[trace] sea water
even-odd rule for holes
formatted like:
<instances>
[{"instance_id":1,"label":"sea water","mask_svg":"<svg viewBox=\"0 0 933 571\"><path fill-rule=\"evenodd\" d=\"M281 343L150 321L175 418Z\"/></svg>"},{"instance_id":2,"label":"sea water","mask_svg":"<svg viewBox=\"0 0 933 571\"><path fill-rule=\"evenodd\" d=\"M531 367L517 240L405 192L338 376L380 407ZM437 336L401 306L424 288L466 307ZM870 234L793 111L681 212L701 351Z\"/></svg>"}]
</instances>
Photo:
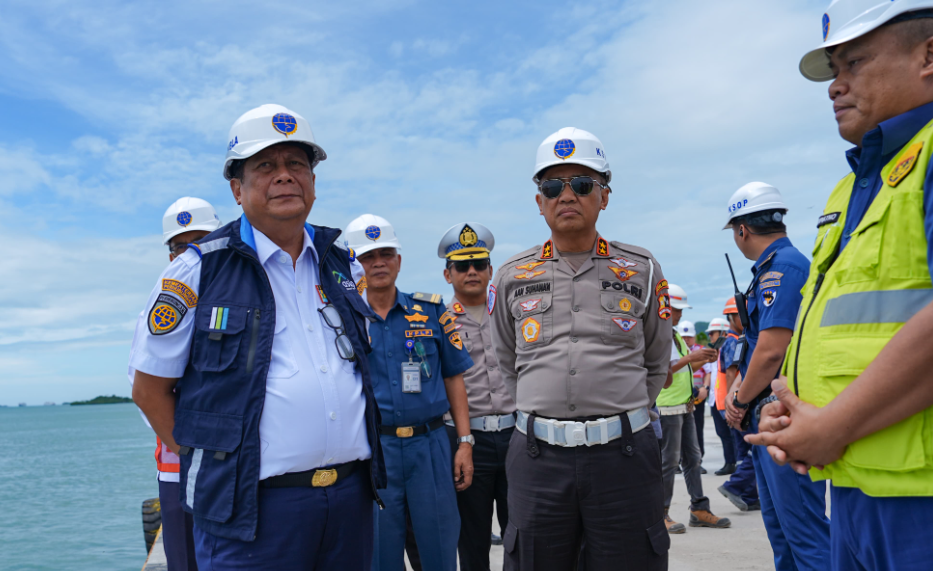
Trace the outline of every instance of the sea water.
<instances>
[{"instance_id":1,"label":"sea water","mask_svg":"<svg viewBox=\"0 0 933 571\"><path fill-rule=\"evenodd\" d=\"M146 556L140 506L144 500L159 496L154 458L155 435L143 422L137 408L131 404L0 408L0 570L140 570Z\"/></svg>"}]
</instances>

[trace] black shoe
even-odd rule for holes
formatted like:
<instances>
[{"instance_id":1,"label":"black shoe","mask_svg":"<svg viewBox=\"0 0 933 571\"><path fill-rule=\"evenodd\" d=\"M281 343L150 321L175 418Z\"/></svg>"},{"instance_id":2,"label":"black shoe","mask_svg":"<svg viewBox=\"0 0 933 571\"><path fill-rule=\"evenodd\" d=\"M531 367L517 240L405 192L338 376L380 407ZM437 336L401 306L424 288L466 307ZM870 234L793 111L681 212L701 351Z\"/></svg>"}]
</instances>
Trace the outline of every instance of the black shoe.
<instances>
[{"instance_id":1,"label":"black shoe","mask_svg":"<svg viewBox=\"0 0 933 571\"><path fill-rule=\"evenodd\" d=\"M747 511L761 511L761 506L760 502L753 502L755 503L747 504Z\"/></svg>"},{"instance_id":2,"label":"black shoe","mask_svg":"<svg viewBox=\"0 0 933 571\"><path fill-rule=\"evenodd\" d=\"M681 467L679 466L677 466L675 472L676 475L679 475L683 473Z\"/></svg>"},{"instance_id":3,"label":"black shoe","mask_svg":"<svg viewBox=\"0 0 933 571\"><path fill-rule=\"evenodd\" d=\"M741 498L741 497L727 490L723 485L718 488L719 492L733 503L740 511L745 512L749 511L749 506Z\"/></svg>"},{"instance_id":4,"label":"black shoe","mask_svg":"<svg viewBox=\"0 0 933 571\"><path fill-rule=\"evenodd\" d=\"M708 473L706 469L705 468L701 466L700 469L700 473L704 475Z\"/></svg>"},{"instance_id":5,"label":"black shoe","mask_svg":"<svg viewBox=\"0 0 933 571\"><path fill-rule=\"evenodd\" d=\"M503 541L501 537L493 533L491 535L491 544L494 545L502 545Z\"/></svg>"},{"instance_id":6,"label":"black shoe","mask_svg":"<svg viewBox=\"0 0 933 571\"><path fill-rule=\"evenodd\" d=\"M726 463L723 467L713 473L719 476L730 475L735 472L737 467L735 463Z\"/></svg>"}]
</instances>

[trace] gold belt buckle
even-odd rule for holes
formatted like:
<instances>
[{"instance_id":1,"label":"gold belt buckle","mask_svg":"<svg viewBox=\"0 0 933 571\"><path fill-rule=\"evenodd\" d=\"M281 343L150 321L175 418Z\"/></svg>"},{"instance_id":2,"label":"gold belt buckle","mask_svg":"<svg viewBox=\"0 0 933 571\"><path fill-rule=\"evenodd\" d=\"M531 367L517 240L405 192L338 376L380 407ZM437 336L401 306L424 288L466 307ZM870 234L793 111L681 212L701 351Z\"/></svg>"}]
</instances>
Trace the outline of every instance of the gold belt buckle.
<instances>
[{"instance_id":1,"label":"gold belt buckle","mask_svg":"<svg viewBox=\"0 0 933 571\"><path fill-rule=\"evenodd\" d=\"M325 470L317 470L312 479L312 487L328 487L334 484L338 478L337 471L334 469L329 469Z\"/></svg>"},{"instance_id":2,"label":"gold belt buckle","mask_svg":"<svg viewBox=\"0 0 933 571\"><path fill-rule=\"evenodd\" d=\"M414 427L397 427L396 432L396 436L402 438L408 438L414 436Z\"/></svg>"}]
</instances>

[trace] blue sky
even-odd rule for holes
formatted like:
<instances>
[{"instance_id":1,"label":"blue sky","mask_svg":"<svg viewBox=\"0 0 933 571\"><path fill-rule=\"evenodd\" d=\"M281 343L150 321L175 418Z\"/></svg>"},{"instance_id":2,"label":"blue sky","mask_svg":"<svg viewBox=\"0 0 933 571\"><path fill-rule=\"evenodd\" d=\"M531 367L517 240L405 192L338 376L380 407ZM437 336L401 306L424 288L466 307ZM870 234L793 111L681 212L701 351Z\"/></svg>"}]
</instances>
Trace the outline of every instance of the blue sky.
<instances>
[{"instance_id":1,"label":"blue sky","mask_svg":"<svg viewBox=\"0 0 933 571\"><path fill-rule=\"evenodd\" d=\"M610 203L597 225L605 237L650 248L670 281L684 286L694 307L684 318L705 321L719 314L732 289L721 254L742 258L722 228L731 192L749 181L762 180L780 187L788 203L790 238L808 254L825 198L847 168L824 84L809 83L796 71L801 54L819 43L824 1L529 2L397 2L313 3L202 1L151 3L7 0L0 9L0 222L0 276L0 404L59 402L130 391L124 375L134 322L168 257L160 238L162 212L178 197L189 195L211 200L225 223L240 215L221 172L229 127L240 114L262 103L280 103L306 116L329 158L317 168L318 196L310 221L340 228L365 211L383 216L395 225L403 245L401 289L450 293L435 248L445 229L465 219L485 224L496 234L495 262L548 239L548 230L535 208L532 175L536 147L548 134L568 125L592 131L603 140L614 175ZM749 262L738 261L739 281L747 283Z\"/></svg>"}]
</instances>

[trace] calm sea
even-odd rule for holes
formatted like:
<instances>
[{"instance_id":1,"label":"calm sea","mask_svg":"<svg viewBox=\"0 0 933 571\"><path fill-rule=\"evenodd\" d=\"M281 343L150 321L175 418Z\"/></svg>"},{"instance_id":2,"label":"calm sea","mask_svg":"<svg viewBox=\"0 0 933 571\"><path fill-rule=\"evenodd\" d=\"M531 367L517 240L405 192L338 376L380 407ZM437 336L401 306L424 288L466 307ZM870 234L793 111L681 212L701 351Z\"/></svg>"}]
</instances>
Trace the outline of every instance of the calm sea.
<instances>
[{"instance_id":1,"label":"calm sea","mask_svg":"<svg viewBox=\"0 0 933 571\"><path fill-rule=\"evenodd\" d=\"M128 571L141 569L146 556L141 517L142 500L158 496L154 457L155 439L133 404L0 408L0 570L49 570Z\"/></svg>"}]
</instances>

